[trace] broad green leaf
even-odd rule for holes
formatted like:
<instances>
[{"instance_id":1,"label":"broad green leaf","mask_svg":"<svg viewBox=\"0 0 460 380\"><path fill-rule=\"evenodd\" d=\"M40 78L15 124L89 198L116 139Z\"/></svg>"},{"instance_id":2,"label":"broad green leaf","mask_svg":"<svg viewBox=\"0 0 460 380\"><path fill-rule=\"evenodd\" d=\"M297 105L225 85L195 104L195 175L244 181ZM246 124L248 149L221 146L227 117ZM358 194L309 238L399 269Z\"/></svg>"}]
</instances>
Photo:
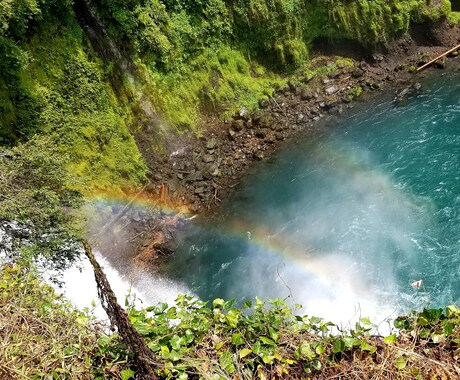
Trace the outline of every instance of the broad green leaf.
<instances>
[{"instance_id":1,"label":"broad green leaf","mask_svg":"<svg viewBox=\"0 0 460 380\"><path fill-rule=\"evenodd\" d=\"M361 317L360 322L363 324L367 326L371 326L373 325L369 318L365 317L363 318L362 319Z\"/></svg>"},{"instance_id":2,"label":"broad green leaf","mask_svg":"<svg viewBox=\"0 0 460 380\"><path fill-rule=\"evenodd\" d=\"M276 344L272 339L265 337L262 336L259 338L261 342L267 345L275 347L276 345Z\"/></svg>"},{"instance_id":3,"label":"broad green leaf","mask_svg":"<svg viewBox=\"0 0 460 380\"><path fill-rule=\"evenodd\" d=\"M455 305L450 305L446 307L446 313L448 317L449 317L460 314L460 309Z\"/></svg>"},{"instance_id":4,"label":"broad green leaf","mask_svg":"<svg viewBox=\"0 0 460 380\"><path fill-rule=\"evenodd\" d=\"M401 370L405 368L406 368L407 364L407 360L406 358L401 356L402 357L397 358L395 364L397 369Z\"/></svg>"},{"instance_id":5,"label":"broad green leaf","mask_svg":"<svg viewBox=\"0 0 460 380\"><path fill-rule=\"evenodd\" d=\"M239 321L240 315L240 314L239 310L235 309L231 309L225 316L225 317L229 326L232 328L238 327L237 326Z\"/></svg>"},{"instance_id":6,"label":"broad green leaf","mask_svg":"<svg viewBox=\"0 0 460 380\"><path fill-rule=\"evenodd\" d=\"M353 338L349 337L344 337L342 339L345 345L345 347L350 348L351 348L355 345L359 344L361 343L357 340Z\"/></svg>"},{"instance_id":7,"label":"broad green leaf","mask_svg":"<svg viewBox=\"0 0 460 380\"><path fill-rule=\"evenodd\" d=\"M269 365L273 364L275 357L276 356L268 355L262 355L262 359L264 363Z\"/></svg>"},{"instance_id":8,"label":"broad green leaf","mask_svg":"<svg viewBox=\"0 0 460 380\"><path fill-rule=\"evenodd\" d=\"M227 351L220 356L219 361L220 364L222 368L226 369L229 373L233 373L235 369L234 370L233 361L233 354Z\"/></svg>"},{"instance_id":9,"label":"broad green leaf","mask_svg":"<svg viewBox=\"0 0 460 380\"><path fill-rule=\"evenodd\" d=\"M320 361L318 360L313 360L312 365L315 370L319 371L322 367L322 365Z\"/></svg>"},{"instance_id":10,"label":"broad green leaf","mask_svg":"<svg viewBox=\"0 0 460 380\"><path fill-rule=\"evenodd\" d=\"M181 347L183 343L183 339L177 335L175 335L171 338L170 342L171 346L174 350L179 350Z\"/></svg>"},{"instance_id":11,"label":"broad green leaf","mask_svg":"<svg viewBox=\"0 0 460 380\"><path fill-rule=\"evenodd\" d=\"M322 355L324 354L326 349L325 348L325 347L319 344L318 344L315 349L315 351L318 355Z\"/></svg>"},{"instance_id":12,"label":"broad green leaf","mask_svg":"<svg viewBox=\"0 0 460 380\"><path fill-rule=\"evenodd\" d=\"M384 343L387 344L392 344L396 343L397 340L396 335L397 334L392 334L384 338Z\"/></svg>"},{"instance_id":13,"label":"broad green leaf","mask_svg":"<svg viewBox=\"0 0 460 380\"><path fill-rule=\"evenodd\" d=\"M232 335L232 343L237 346L245 344L245 341L242 339L241 334L237 333Z\"/></svg>"},{"instance_id":14,"label":"broad green leaf","mask_svg":"<svg viewBox=\"0 0 460 380\"><path fill-rule=\"evenodd\" d=\"M134 378L134 374L136 373L130 369L125 369L121 371L120 374L122 380L128 380Z\"/></svg>"},{"instance_id":15,"label":"broad green leaf","mask_svg":"<svg viewBox=\"0 0 460 380\"><path fill-rule=\"evenodd\" d=\"M343 340L339 339L337 339L334 343L332 349L333 353L337 354L340 353L344 352L345 348L345 344Z\"/></svg>"},{"instance_id":16,"label":"broad green leaf","mask_svg":"<svg viewBox=\"0 0 460 380\"><path fill-rule=\"evenodd\" d=\"M446 325L444 327L444 332L446 336L450 336L453 332L453 325L450 323L446 323Z\"/></svg>"},{"instance_id":17,"label":"broad green leaf","mask_svg":"<svg viewBox=\"0 0 460 380\"><path fill-rule=\"evenodd\" d=\"M365 351L367 351L373 353L378 349L376 347L368 343L367 341L363 340L362 340L360 345L362 350Z\"/></svg>"},{"instance_id":18,"label":"broad green leaf","mask_svg":"<svg viewBox=\"0 0 460 380\"><path fill-rule=\"evenodd\" d=\"M182 355L178 352L176 350L172 350L169 355L169 358L173 361L179 361L182 357Z\"/></svg>"},{"instance_id":19,"label":"broad green leaf","mask_svg":"<svg viewBox=\"0 0 460 380\"><path fill-rule=\"evenodd\" d=\"M222 308L224 305L225 301L222 299L218 298L213 301L213 307L216 308Z\"/></svg>"},{"instance_id":20,"label":"broad green leaf","mask_svg":"<svg viewBox=\"0 0 460 380\"><path fill-rule=\"evenodd\" d=\"M252 349L255 354L259 354L261 350L261 345L260 341L256 341L258 342L255 342Z\"/></svg>"},{"instance_id":21,"label":"broad green leaf","mask_svg":"<svg viewBox=\"0 0 460 380\"><path fill-rule=\"evenodd\" d=\"M279 340L280 336L280 335L274 328L270 327L269 328L270 337L276 342Z\"/></svg>"},{"instance_id":22,"label":"broad green leaf","mask_svg":"<svg viewBox=\"0 0 460 380\"><path fill-rule=\"evenodd\" d=\"M243 348L239 353L239 355L240 359L244 358L253 352L252 351L252 350L247 348Z\"/></svg>"}]
</instances>

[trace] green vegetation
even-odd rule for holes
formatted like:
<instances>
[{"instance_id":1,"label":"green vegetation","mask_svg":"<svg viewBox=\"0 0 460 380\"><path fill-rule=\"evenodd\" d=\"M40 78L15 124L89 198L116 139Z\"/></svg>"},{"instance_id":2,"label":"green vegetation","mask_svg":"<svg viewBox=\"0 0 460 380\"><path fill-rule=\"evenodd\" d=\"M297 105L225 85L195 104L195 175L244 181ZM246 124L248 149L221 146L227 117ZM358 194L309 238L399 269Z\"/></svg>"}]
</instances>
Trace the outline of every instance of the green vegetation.
<instances>
[{"instance_id":1,"label":"green vegetation","mask_svg":"<svg viewBox=\"0 0 460 380\"><path fill-rule=\"evenodd\" d=\"M68 158L59 153L53 146L53 141L49 138L36 138L9 151L3 152L0 159L0 220L3 230L6 230L11 239L10 243L0 246L9 258L27 262L40 260L44 266L51 266L57 268L62 268L72 261L78 253L74 243L79 239L80 233L77 219L74 215L74 210L78 208L83 201L81 193L72 189L70 185L78 186L79 178L70 174L65 168Z\"/></svg>"},{"instance_id":2,"label":"green vegetation","mask_svg":"<svg viewBox=\"0 0 460 380\"><path fill-rule=\"evenodd\" d=\"M155 370L161 379L204 378L208 379L331 378L335 376L384 379L433 379L456 378L456 356L460 342L460 309L452 305L444 309L428 309L395 319L392 333L384 337L374 335L375 327L367 318L344 330L319 318L296 315L282 300L274 300L266 304L256 298L255 304L246 301L240 309L233 302L216 299L210 305L187 296L179 296L175 306L160 304L139 311L131 306L128 297L126 302L129 318L161 363ZM1 378L106 379L137 379L139 374L134 370L131 354L125 350L116 333L109 334L88 315L75 310L48 286L43 284L34 273L18 266L5 265L0 271L0 374Z\"/></svg>"},{"instance_id":3,"label":"green vegetation","mask_svg":"<svg viewBox=\"0 0 460 380\"><path fill-rule=\"evenodd\" d=\"M354 40L368 49L376 49L407 31L411 22L430 22L446 16L452 24L458 23L458 14L450 11L450 1L414 0L210 0L91 0L93 20L105 36L97 36L106 46L93 47L79 22L71 0L3 0L0 4L0 208L0 221L11 241L2 242L1 251L24 266L3 266L0 278L0 376L7 378L135 378L130 353L125 350L116 334L106 335L88 316L70 308L27 267L36 262L62 270L80 251L75 248L81 237L81 221L75 212L90 192L101 190L120 191L143 184L147 170L133 136L146 125L155 131L165 124L165 133L197 129L203 114L229 115L242 106L252 109L288 78L324 76L340 67L353 67L351 60L339 59L329 66L309 57L311 46L318 38ZM375 376L402 378L449 377L453 368L448 361L439 366L437 352L453 355L460 342L459 309L427 310L395 321L400 334L383 338L371 336L373 326L366 318L348 331L313 317L298 317L280 300L235 308L232 301L215 300L211 305L181 295L174 307L163 304L140 310L128 307L129 318L163 364L157 369L160 378L246 378L332 376L352 370ZM125 65L101 60L104 50L116 49ZM144 108L153 108L159 121L152 124ZM350 99L360 96L362 89L358 87L349 90Z\"/></svg>"},{"instance_id":4,"label":"green vegetation","mask_svg":"<svg viewBox=\"0 0 460 380\"><path fill-rule=\"evenodd\" d=\"M0 143L10 145L30 139L36 134L50 136L57 150L69 157L67 169L81 177L88 189L119 189L137 185L144 180L146 169L132 136L142 125L145 100L161 120L155 124L171 125L170 131L184 131L199 126L201 115L208 113L229 115L242 106L252 109L257 108L258 100L271 94L274 87L286 81L284 76L308 62L310 46L318 38L354 40L371 49L386 43L407 30L411 21L436 20L447 15L454 20L449 1L413 0L395 1L302 0L198 1L145 0L133 1L110 0L76 1L78 13L87 6L94 19L85 21L98 24L95 33L104 28L108 34L96 36L102 45L95 52L77 19L71 1L41 0L6 0L0 7ZM115 48L124 60L131 67L129 75L120 74L117 62L103 63L98 56ZM153 141L152 149L160 148Z\"/></svg>"},{"instance_id":5,"label":"green vegetation","mask_svg":"<svg viewBox=\"0 0 460 380\"><path fill-rule=\"evenodd\" d=\"M34 272L16 265L5 265L0 271L0 378L5 379L94 379L101 374L105 378L117 378L130 371L126 364L126 358L117 353L117 346L112 344L111 353L105 353L100 342L107 338L103 331L104 327L87 313L76 310L72 305L54 292L53 288L44 284Z\"/></svg>"}]
</instances>

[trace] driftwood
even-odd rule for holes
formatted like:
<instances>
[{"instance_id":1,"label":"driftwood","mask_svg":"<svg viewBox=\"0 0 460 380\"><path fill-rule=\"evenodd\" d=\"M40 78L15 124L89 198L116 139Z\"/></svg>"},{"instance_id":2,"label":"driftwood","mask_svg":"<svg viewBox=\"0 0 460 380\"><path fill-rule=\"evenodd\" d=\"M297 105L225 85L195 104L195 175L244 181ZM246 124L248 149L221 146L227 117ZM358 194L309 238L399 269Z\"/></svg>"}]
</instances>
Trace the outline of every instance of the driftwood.
<instances>
[{"instance_id":1,"label":"driftwood","mask_svg":"<svg viewBox=\"0 0 460 380\"><path fill-rule=\"evenodd\" d=\"M431 65L440 59L457 50L460 49L460 44L438 56L432 60L418 68L417 69L416 71L419 72Z\"/></svg>"},{"instance_id":2,"label":"driftwood","mask_svg":"<svg viewBox=\"0 0 460 380\"><path fill-rule=\"evenodd\" d=\"M108 316L113 327L116 327L123 343L126 349L132 353L133 357L140 379L147 380L157 380L154 368L159 366L159 362L155 357L153 353L148 347L144 339L132 325L125 311L118 303L115 295L111 288L106 276L93 254L90 246L86 240L83 243L86 255L90 261L93 267L99 296L101 303Z\"/></svg>"}]
</instances>

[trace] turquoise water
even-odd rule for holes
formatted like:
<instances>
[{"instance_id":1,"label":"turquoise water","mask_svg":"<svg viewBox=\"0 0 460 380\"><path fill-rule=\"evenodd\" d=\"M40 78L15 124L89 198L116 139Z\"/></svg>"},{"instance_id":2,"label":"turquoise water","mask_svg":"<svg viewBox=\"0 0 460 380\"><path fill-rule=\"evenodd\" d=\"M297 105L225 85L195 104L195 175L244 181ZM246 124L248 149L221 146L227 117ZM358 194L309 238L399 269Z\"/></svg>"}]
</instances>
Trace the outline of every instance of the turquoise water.
<instances>
[{"instance_id":1,"label":"turquoise water","mask_svg":"<svg viewBox=\"0 0 460 380\"><path fill-rule=\"evenodd\" d=\"M402 105L394 105L391 95L384 95L367 104L361 104L338 120L329 121L322 136L300 138L288 144L284 150L260 166L245 179L235 195L223 204L221 221L211 223L194 223L185 233L179 250L166 268L169 277L186 286L202 299L222 298L253 299L256 295L262 298L286 297L289 302L302 304L307 312L337 321L349 321L357 314L380 318L427 306L443 306L460 300L460 74L450 74L425 80L422 92ZM421 289L414 289L410 284L417 280L424 280Z\"/></svg>"}]
</instances>

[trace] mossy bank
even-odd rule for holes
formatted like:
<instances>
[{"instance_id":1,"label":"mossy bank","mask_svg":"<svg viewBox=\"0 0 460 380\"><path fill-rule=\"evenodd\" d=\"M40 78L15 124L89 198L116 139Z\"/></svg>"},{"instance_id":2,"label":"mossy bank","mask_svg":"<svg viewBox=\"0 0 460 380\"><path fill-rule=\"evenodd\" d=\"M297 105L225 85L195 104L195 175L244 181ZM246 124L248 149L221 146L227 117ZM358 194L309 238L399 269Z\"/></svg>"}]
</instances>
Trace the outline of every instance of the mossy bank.
<instances>
[{"instance_id":1,"label":"mossy bank","mask_svg":"<svg viewBox=\"0 0 460 380\"><path fill-rule=\"evenodd\" d=\"M368 50L380 49L407 31L411 22L431 23L447 17L453 24L456 18L449 1L432 2L423 0L385 1L252 0L248 2L215 0L210 2L153 0L149 1L85 0L65 1L7 0L0 9L0 68L0 142L6 146L26 142L34 136L51 136L49 149L57 151L67 158L66 168L82 179L81 183L72 185L81 190L113 190L138 186L146 180L147 169L133 136L144 154L161 152L169 135L177 133L201 133L206 115L217 115L222 119L243 107L253 111L262 99L268 99L275 87L285 82L287 77L308 62L312 47L319 40L353 40ZM150 163L151 170L157 163Z\"/></svg>"}]
</instances>

